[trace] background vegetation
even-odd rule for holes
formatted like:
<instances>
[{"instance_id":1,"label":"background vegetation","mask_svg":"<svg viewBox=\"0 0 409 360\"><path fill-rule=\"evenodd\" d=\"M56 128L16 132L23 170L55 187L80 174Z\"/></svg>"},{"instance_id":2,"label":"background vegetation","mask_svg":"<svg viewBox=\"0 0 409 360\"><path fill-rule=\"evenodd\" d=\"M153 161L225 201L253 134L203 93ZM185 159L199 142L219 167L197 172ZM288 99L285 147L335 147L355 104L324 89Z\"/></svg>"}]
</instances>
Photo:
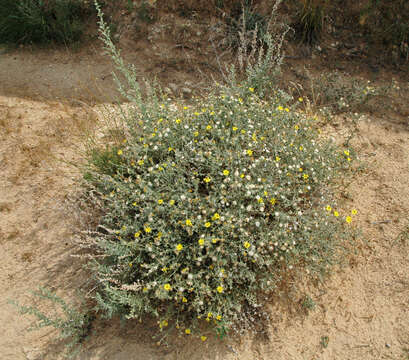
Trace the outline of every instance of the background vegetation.
<instances>
[{"instance_id":1,"label":"background vegetation","mask_svg":"<svg viewBox=\"0 0 409 360\"><path fill-rule=\"evenodd\" d=\"M41 44L53 42L64 44L72 43L80 39L85 28L84 20L90 15L89 6L85 5L84 1L80 0L0 0L0 43L11 43L15 44L28 43L39 43Z\"/></svg>"}]
</instances>

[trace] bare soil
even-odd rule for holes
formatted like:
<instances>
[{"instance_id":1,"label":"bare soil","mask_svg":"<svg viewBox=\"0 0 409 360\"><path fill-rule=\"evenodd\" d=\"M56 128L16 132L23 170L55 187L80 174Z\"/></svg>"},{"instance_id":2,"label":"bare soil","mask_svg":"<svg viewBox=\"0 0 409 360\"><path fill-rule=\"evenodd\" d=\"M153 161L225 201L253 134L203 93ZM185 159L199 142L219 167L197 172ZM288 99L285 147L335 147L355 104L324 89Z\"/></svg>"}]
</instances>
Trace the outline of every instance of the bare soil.
<instances>
[{"instance_id":1,"label":"bare soil","mask_svg":"<svg viewBox=\"0 0 409 360\"><path fill-rule=\"evenodd\" d=\"M367 114L357 121L341 116L324 128L340 142L353 133L351 144L364 164L361 171L350 181L348 192L339 200L344 209L359 209L354 224L363 231L356 245L357 253L350 256L347 266L340 269L328 280L317 288L309 286L289 306L284 299L273 301L270 307L272 319L266 330L267 336L242 336L223 342L211 337L205 343L186 337L173 339L168 347L157 346L153 338L155 323L129 323L122 327L117 320L96 322L80 358L116 360L141 359L193 360L200 359L219 360L288 359L409 359L409 136L407 108L408 84L398 78L399 90L396 99L396 108L384 113ZM54 339L57 332L49 328L27 333L31 319L22 316L6 301L13 298L25 304L32 301L29 292L40 285L50 287L67 300L74 299L75 291L88 279L86 274L72 257L73 247L70 240L75 221L66 212L64 201L75 189L76 167L71 165L81 160L83 135L98 122L92 105L98 102L111 102L116 93L111 74L112 66L98 47L87 46L78 51L21 49L0 54L0 294L0 359L60 359L63 345ZM124 41L125 57L136 64L142 75L157 74L164 85L175 83L179 92L182 86L193 88L205 78L199 81L193 70L207 58L201 52L194 60L177 48L172 50L168 42L168 56L160 61L162 54L154 55L149 43ZM294 306L305 295L309 295L317 305L308 312L300 305ZM385 70L375 81L385 81L397 75ZM304 65L294 61L288 65L288 73ZM38 302L40 309L47 310L47 304ZM214 68L205 71L215 72Z\"/></svg>"}]
</instances>

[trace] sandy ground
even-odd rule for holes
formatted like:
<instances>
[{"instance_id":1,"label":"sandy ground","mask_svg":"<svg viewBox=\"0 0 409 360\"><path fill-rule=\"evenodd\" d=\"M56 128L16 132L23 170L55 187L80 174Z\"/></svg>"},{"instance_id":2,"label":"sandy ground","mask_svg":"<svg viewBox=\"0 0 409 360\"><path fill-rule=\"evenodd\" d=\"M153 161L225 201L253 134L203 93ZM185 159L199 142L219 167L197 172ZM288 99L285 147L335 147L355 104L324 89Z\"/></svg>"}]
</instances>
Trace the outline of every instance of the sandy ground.
<instances>
[{"instance_id":1,"label":"sandy ground","mask_svg":"<svg viewBox=\"0 0 409 360\"><path fill-rule=\"evenodd\" d=\"M339 270L319 289L305 289L317 305L307 314L300 306L288 308L283 300L271 305L272 320L267 329L268 339L261 336L245 336L224 342L211 338L204 344L186 337L176 339L167 347L157 347L152 337L154 330L152 325L130 323L121 328L118 321L98 321L89 340L85 344L82 359L126 360L131 359L219 360L288 359L409 359L409 139L408 122L391 122L386 118L367 117L358 121L356 128L349 120L328 129L340 139L354 131L352 143L366 167L350 181L349 196L340 204L346 209L356 208L359 212L354 225L362 228L362 236L357 241L357 254L350 257L348 266ZM3 54L0 63L0 291L0 359L20 360L59 359L62 346L54 340L56 332L50 328L27 333L31 320L20 315L6 300L15 299L23 303L29 302L29 292L41 285L56 289L58 294L69 300L87 277L71 256L73 250L70 240L74 221L66 214L63 205L66 196L74 190L73 181L78 171L70 164L81 159L81 134L96 121L91 108L85 105L75 107L50 100L69 99L72 104L90 100L87 94L104 87L105 75L110 73L110 64L92 56L94 49L88 55L69 57L64 52L32 54L27 51ZM105 85L107 95L113 94L112 85ZM47 304L37 303L41 309L47 310Z\"/></svg>"}]
</instances>

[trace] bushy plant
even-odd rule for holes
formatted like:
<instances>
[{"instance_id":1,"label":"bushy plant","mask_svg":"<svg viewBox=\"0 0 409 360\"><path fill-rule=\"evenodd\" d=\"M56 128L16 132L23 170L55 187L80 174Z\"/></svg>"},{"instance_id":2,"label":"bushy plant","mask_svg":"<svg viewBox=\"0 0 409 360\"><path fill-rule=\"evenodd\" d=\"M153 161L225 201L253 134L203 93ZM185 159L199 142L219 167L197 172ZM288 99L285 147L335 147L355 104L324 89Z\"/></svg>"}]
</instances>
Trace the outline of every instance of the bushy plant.
<instances>
[{"instance_id":1,"label":"bushy plant","mask_svg":"<svg viewBox=\"0 0 409 360\"><path fill-rule=\"evenodd\" d=\"M52 41L65 44L74 42L79 40L83 31L83 23L86 7L84 1L78 0L52 0L48 1L40 0L0 0L0 42L17 44L22 43L48 43Z\"/></svg>"},{"instance_id":2,"label":"bushy plant","mask_svg":"<svg viewBox=\"0 0 409 360\"><path fill-rule=\"evenodd\" d=\"M162 96L158 88L150 87L144 96L141 91L134 71L126 67L112 43L100 12L103 40L115 63L128 80L131 89L119 88L133 102L120 127L122 138L93 148L84 179L87 193L101 214L97 228L82 239L82 245L93 249L92 267L100 284L95 298L107 316L119 315L128 319L144 317L149 314L157 317L160 329L175 327L190 335L197 333L200 321L212 323L220 334L224 334L242 319L248 307L259 307L262 296L273 293L282 279L297 269L319 274L327 271L337 251L337 245L343 234L340 230L339 212L333 209L328 186L352 160L348 149L338 150L318 137L311 120L302 116L276 92L268 101L261 99L247 81L243 87L233 81L227 86L220 85L206 98L195 99L191 104L176 103ZM352 216L341 216L349 224Z\"/></svg>"}]
</instances>

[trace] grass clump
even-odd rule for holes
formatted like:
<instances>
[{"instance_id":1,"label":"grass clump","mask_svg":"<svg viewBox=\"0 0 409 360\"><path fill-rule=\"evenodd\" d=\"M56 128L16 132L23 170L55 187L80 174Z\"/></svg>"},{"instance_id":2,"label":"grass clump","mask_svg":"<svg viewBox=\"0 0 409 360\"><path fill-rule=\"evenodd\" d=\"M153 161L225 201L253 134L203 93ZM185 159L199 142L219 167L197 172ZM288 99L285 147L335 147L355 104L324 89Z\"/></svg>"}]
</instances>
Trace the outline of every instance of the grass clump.
<instances>
[{"instance_id":1,"label":"grass clump","mask_svg":"<svg viewBox=\"0 0 409 360\"><path fill-rule=\"evenodd\" d=\"M78 0L52 0L48 1L40 0L0 0L0 43L10 43L14 44L31 43L39 43L41 44L53 42L63 44L68 44L80 40L84 29L83 21L88 10L84 1Z\"/></svg>"},{"instance_id":2,"label":"grass clump","mask_svg":"<svg viewBox=\"0 0 409 360\"><path fill-rule=\"evenodd\" d=\"M128 81L130 90L121 85L120 90L132 103L120 126L121 137L92 148L84 180L87 197L102 215L96 228L82 239L83 246L91 248L92 268L99 283L95 296L99 308L108 316L118 315L127 319L140 319L148 315L157 317L160 330L177 328L188 336L198 335L205 340L206 336L198 330L202 324L210 323L221 337L243 320L249 308L258 309L266 295L274 293L283 279L298 271L319 275L327 272L337 252L338 245L344 234L341 225L352 221L351 215L344 217L334 208L328 187L351 162L348 149L337 149L318 137L311 120L301 115L276 92L267 101L258 95L257 88L265 78L251 75L260 73L264 62L260 59L248 72L246 78L240 86L233 75L228 86L219 85L207 98L194 99L189 105L175 102L162 96L159 88L148 84L146 94L142 93L134 70L126 67L110 39L110 35L99 11L103 40L116 65ZM268 47L274 47L270 37L265 37Z\"/></svg>"},{"instance_id":3,"label":"grass clump","mask_svg":"<svg viewBox=\"0 0 409 360\"><path fill-rule=\"evenodd\" d=\"M310 45L316 43L320 38L323 30L324 20L326 14L327 0L301 0L301 6L297 13L296 20L293 26L295 30L301 41Z\"/></svg>"}]
</instances>

